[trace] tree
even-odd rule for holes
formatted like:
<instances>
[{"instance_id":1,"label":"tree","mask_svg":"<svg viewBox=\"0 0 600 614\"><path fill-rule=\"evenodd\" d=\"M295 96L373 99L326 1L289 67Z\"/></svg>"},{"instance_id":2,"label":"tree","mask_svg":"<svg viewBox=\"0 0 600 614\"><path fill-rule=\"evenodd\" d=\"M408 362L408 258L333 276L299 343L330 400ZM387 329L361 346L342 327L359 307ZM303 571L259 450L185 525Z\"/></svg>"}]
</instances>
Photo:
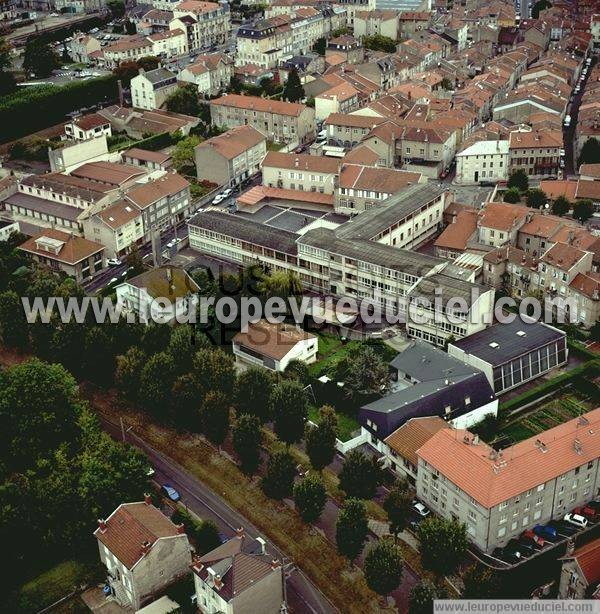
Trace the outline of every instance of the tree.
<instances>
[{"instance_id":1,"label":"tree","mask_svg":"<svg viewBox=\"0 0 600 614\"><path fill-rule=\"evenodd\" d=\"M137 31L135 23L128 19L125 23L124 26L125 34L130 35L135 35Z\"/></svg>"},{"instance_id":2,"label":"tree","mask_svg":"<svg viewBox=\"0 0 600 614\"><path fill-rule=\"evenodd\" d=\"M527 205L533 208L539 209L543 207L547 202L547 197L546 193L542 190L537 188L533 188L528 190L526 199Z\"/></svg>"},{"instance_id":3,"label":"tree","mask_svg":"<svg viewBox=\"0 0 600 614\"><path fill-rule=\"evenodd\" d=\"M507 190L504 194L503 200L508 203L515 204L520 202L521 196L519 189L514 187Z\"/></svg>"},{"instance_id":4,"label":"tree","mask_svg":"<svg viewBox=\"0 0 600 614\"><path fill-rule=\"evenodd\" d=\"M437 599L442 599L446 597L446 594L443 588L438 587L427 581L422 581L413 588L409 597L409 614L431 614L433 610L433 601Z\"/></svg>"},{"instance_id":5,"label":"tree","mask_svg":"<svg viewBox=\"0 0 600 614\"><path fill-rule=\"evenodd\" d=\"M562 216L569 212L571 208L571 203L564 195L560 195L556 198L555 198L552 204L552 213L555 215Z\"/></svg>"},{"instance_id":6,"label":"tree","mask_svg":"<svg viewBox=\"0 0 600 614\"><path fill-rule=\"evenodd\" d=\"M324 56L326 52L326 50L327 42L325 38L321 38L317 39L313 46L312 50L319 55Z\"/></svg>"},{"instance_id":7,"label":"tree","mask_svg":"<svg viewBox=\"0 0 600 614\"><path fill-rule=\"evenodd\" d=\"M199 390L205 394L210 391L220 392L226 396L229 396L235 385L235 370L233 358L219 349L202 348L195 353L193 360L193 373Z\"/></svg>"},{"instance_id":8,"label":"tree","mask_svg":"<svg viewBox=\"0 0 600 614\"><path fill-rule=\"evenodd\" d=\"M591 327L590 332L590 336L591 340L596 341L600 341L600 321L598 321Z\"/></svg>"},{"instance_id":9,"label":"tree","mask_svg":"<svg viewBox=\"0 0 600 614\"><path fill-rule=\"evenodd\" d=\"M262 443L262 433L260 420L255 416L241 413L238 417L233 429L232 438L233 447L239 459L243 472L249 475L253 475L257 470L260 463L260 451Z\"/></svg>"},{"instance_id":10,"label":"tree","mask_svg":"<svg viewBox=\"0 0 600 614\"><path fill-rule=\"evenodd\" d=\"M306 477L295 485L293 491L294 497L294 501L300 515L304 522L311 524L318 520L324 508L327 498L326 489L321 479L316 475L311 475Z\"/></svg>"},{"instance_id":11,"label":"tree","mask_svg":"<svg viewBox=\"0 0 600 614\"><path fill-rule=\"evenodd\" d=\"M395 53L397 44L395 40L389 37L379 34L371 36L363 36L363 42L364 48L376 51L380 51L388 53Z\"/></svg>"},{"instance_id":12,"label":"tree","mask_svg":"<svg viewBox=\"0 0 600 614\"><path fill-rule=\"evenodd\" d=\"M140 386L141 375L147 360L146 356L142 350L136 347L132 347L123 355L117 356L116 362L117 362L115 374L115 382L121 393L128 399L133 401L137 400Z\"/></svg>"},{"instance_id":13,"label":"tree","mask_svg":"<svg viewBox=\"0 0 600 614\"><path fill-rule=\"evenodd\" d=\"M59 57L54 51L50 44L43 42L41 38L36 37L28 40L25 49L23 61L23 68L27 73L31 73L38 77L47 77L51 75L52 71L60 66L60 61Z\"/></svg>"},{"instance_id":14,"label":"tree","mask_svg":"<svg viewBox=\"0 0 600 614\"><path fill-rule=\"evenodd\" d=\"M11 52L12 46L4 38L0 38L0 72L4 72L10 70L12 63Z\"/></svg>"},{"instance_id":15,"label":"tree","mask_svg":"<svg viewBox=\"0 0 600 614\"><path fill-rule=\"evenodd\" d=\"M375 495L377 488L381 485L383 478L383 473L377 458L371 456L367 457L364 453L357 449L353 449L347 454L345 462L339 475L340 488L350 497L361 499L372 499Z\"/></svg>"},{"instance_id":16,"label":"tree","mask_svg":"<svg viewBox=\"0 0 600 614\"><path fill-rule=\"evenodd\" d=\"M311 379L308 365L304 361L297 359L293 359L288 364L283 374L286 379L291 379L297 381L304 386L308 385Z\"/></svg>"},{"instance_id":17,"label":"tree","mask_svg":"<svg viewBox=\"0 0 600 614\"><path fill-rule=\"evenodd\" d=\"M160 63L160 59L155 56L145 56L136 61L138 66L138 67L145 70L146 72L157 69Z\"/></svg>"},{"instance_id":18,"label":"tree","mask_svg":"<svg viewBox=\"0 0 600 614\"><path fill-rule=\"evenodd\" d=\"M388 539L384 539L377 542L374 546L369 549L365 558L364 569L365 578L368 586L374 591L380 595L387 595L398 587L400 583L403 569L404 560L399 546Z\"/></svg>"},{"instance_id":19,"label":"tree","mask_svg":"<svg viewBox=\"0 0 600 614\"><path fill-rule=\"evenodd\" d=\"M117 79L121 81L123 86L128 88L130 85L131 79L139 74L139 68L138 64L134 61L128 61L126 62L121 62L117 67L113 69L113 73Z\"/></svg>"},{"instance_id":20,"label":"tree","mask_svg":"<svg viewBox=\"0 0 600 614\"><path fill-rule=\"evenodd\" d=\"M230 408L226 395L219 391L211 390L206 395L201 405L200 415L202 431L209 440L214 444L218 446L222 445L226 438L229 430L230 418L229 420Z\"/></svg>"},{"instance_id":21,"label":"tree","mask_svg":"<svg viewBox=\"0 0 600 614\"><path fill-rule=\"evenodd\" d=\"M16 87L16 80L13 74L9 72L0 72L0 97L10 93L14 91Z\"/></svg>"},{"instance_id":22,"label":"tree","mask_svg":"<svg viewBox=\"0 0 600 614\"><path fill-rule=\"evenodd\" d=\"M308 414L308 404L306 394L301 384L293 380L284 380L273 387L270 402L273 415L275 432L279 439L288 445L301 441L303 435Z\"/></svg>"},{"instance_id":23,"label":"tree","mask_svg":"<svg viewBox=\"0 0 600 614\"><path fill-rule=\"evenodd\" d=\"M500 578L494 571L480 564L476 564L469 567L463 575L464 589L461 597L464 599L490 599L499 598L503 595Z\"/></svg>"},{"instance_id":24,"label":"tree","mask_svg":"<svg viewBox=\"0 0 600 614\"><path fill-rule=\"evenodd\" d=\"M292 296L302 295L302 284L296 273L289 271L277 271L268 275L264 276L258 286L259 292L266 297L275 297L288 298Z\"/></svg>"},{"instance_id":25,"label":"tree","mask_svg":"<svg viewBox=\"0 0 600 614\"><path fill-rule=\"evenodd\" d=\"M421 556L424 567L440 577L453 572L465 554L467 549L466 526L454 520L449 520L436 517L430 517L420 524L418 533L421 545Z\"/></svg>"},{"instance_id":26,"label":"tree","mask_svg":"<svg viewBox=\"0 0 600 614\"><path fill-rule=\"evenodd\" d=\"M110 0L106 5L110 11L113 18L118 19L122 18L125 14L126 7L124 2L120 0Z\"/></svg>"},{"instance_id":27,"label":"tree","mask_svg":"<svg viewBox=\"0 0 600 614\"><path fill-rule=\"evenodd\" d=\"M194 347L192 344L192 338L193 330L188 324L181 324L172 328L169 344L166 350L173 358L175 371L178 376L192 371L193 365Z\"/></svg>"},{"instance_id":28,"label":"tree","mask_svg":"<svg viewBox=\"0 0 600 614\"><path fill-rule=\"evenodd\" d=\"M200 110L197 87L193 84L187 83L179 87L165 100L166 109L169 111L196 117Z\"/></svg>"},{"instance_id":29,"label":"tree","mask_svg":"<svg viewBox=\"0 0 600 614\"><path fill-rule=\"evenodd\" d=\"M387 384L389 377L389 371L387 365L372 347L363 344L353 351L349 352L348 356L345 361L346 370L345 379L345 390L348 395L352 397L374 393L381 394L383 387Z\"/></svg>"},{"instance_id":30,"label":"tree","mask_svg":"<svg viewBox=\"0 0 600 614\"><path fill-rule=\"evenodd\" d=\"M138 275L144 271L144 266L142 257L136 244L132 244L125 258L125 263L132 276Z\"/></svg>"},{"instance_id":31,"label":"tree","mask_svg":"<svg viewBox=\"0 0 600 614\"><path fill-rule=\"evenodd\" d=\"M573 206L573 217L582 223L582 224L590 218L591 218L594 212L594 208L593 203L590 199L582 199L575 202Z\"/></svg>"},{"instance_id":32,"label":"tree","mask_svg":"<svg viewBox=\"0 0 600 614\"><path fill-rule=\"evenodd\" d=\"M171 328L168 324L162 324L152 323L144 328L141 344L142 350L149 356L164 351L170 342Z\"/></svg>"},{"instance_id":33,"label":"tree","mask_svg":"<svg viewBox=\"0 0 600 614\"><path fill-rule=\"evenodd\" d=\"M288 497L292 494L295 475L296 473L296 464L291 454L287 451L277 451L269 459L266 472L262 479L261 486L266 495L274 499L279 500Z\"/></svg>"},{"instance_id":34,"label":"tree","mask_svg":"<svg viewBox=\"0 0 600 614\"><path fill-rule=\"evenodd\" d=\"M361 553L368 534L368 524L365 505L362 501L350 498L345 501L339 513L336 525L336 543L338 552L352 561Z\"/></svg>"},{"instance_id":35,"label":"tree","mask_svg":"<svg viewBox=\"0 0 600 614\"><path fill-rule=\"evenodd\" d=\"M201 431L200 414L200 408L202 400L202 395L196 384L194 376L190 373L186 373L176 378L173 384L171 395L171 415L174 422L177 426L188 430L197 432Z\"/></svg>"},{"instance_id":36,"label":"tree","mask_svg":"<svg viewBox=\"0 0 600 614\"><path fill-rule=\"evenodd\" d=\"M0 337L2 341L6 346L14 348L23 348L27 346L28 342L28 325L21 300L17 293L12 291L0 292Z\"/></svg>"},{"instance_id":37,"label":"tree","mask_svg":"<svg viewBox=\"0 0 600 614\"><path fill-rule=\"evenodd\" d=\"M518 188L520 192L526 192L529 186L529 182L527 174L524 169L518 169L510 174L507 184L508 188Z\"/></svg>"},{"instance_id":38,"label":"tree","mask_svg":"<svg viewBox=\"0 0 600 614\"><path fill-rule=\"evenodd\" d=\"M398 481L390 491L384 502L383 507L387 514L390 525L390 532L396 537L407 527L412 514L412 497L408 489L406 482Z\"/></svg>"},{"instance_id":39,"label":"tree","mask_svg":"<svg viewBox=\"0 0 600 614\"><path fill-rule=\"evenodd\" d=\"M448 90L453 90L454 88L452 81L449 77L444 77L441 82L440 84L443 89Z\"/></svg>"},{"instance_id":40,"label":"tree","mask_svg":"<svg viewBox=\"0 0 600 614\"><path fill-rule=\"evenodd\" d=\"M593 164L600 163L600 140L594 137L592 137L585 142L583 146L579 157L578 164L581 165L587 163Z\"/></svg>"},{"instance_id":41,"label":"tree","mask_svg":"<svg viewBox=\"0 0 600 614\"><path fill-rule=\"evenodd\" d=\"M271 373L265 369L260 367L251 367L240 373L236 381L234 393L235 403L239 413L253 415L259 418L261 423L267 422L271 417L271 394L274 383L274 379Z\"/></svg>"},{"instance_id":42,"label":"tree","mask_svg":"<svg viewBox=\"0 0 600 614\"><path fill-rule=\"evenodd\" d=\"M540 12L547 9L553 5L547 0L538 0L533 6L531 10L531 15L533 19L539 19Z\"/></svg>"},{"instance_id":43,"label":"tree","mask_svg":"<svg viewBox=\"0 0 600 614\"><path fill-rule=\"evenodd\" d=\"M470 431L475 434L479 435L482 440L489 443L495 435L498 427L498 421L497 417L490 413L474 425L470 427Z\"/></svg>"},{"instance_id":44,"label":"tree","mask_svg":"<svg viewBox=\"0 0 600 614\"><path fill-rule=\"evenodd\" d=\"M175 366L172 356L166 352L160 352L151 356L146 363L141 373L140 380L140 400L149 410L158 415L166 416L167 412L170 407L170 396L175 377Z\"/></svg>"},{"instance_id":45,"label":"tree","mask_svg":"<svg viewBox=\"0 0 600 614\"><path fill-rule=\"evenodd\" d=\"M184 175L192 176L196 176L195 155L195 148L202 140L199 136L192 135L180 140L176 145L172 153L173 165L178 172Z\"/></svg>"},{"instance_id":46,"label":"tree","mask_svg":"<svg viewBox=\"0 0 600 614\"><path fill-rule=\"evenodd\" d=\"M200 524L194 531L194 535L197 547L200 554L206 554L221 545L221 539L218 527L212 520L203 520Z\"/></svg>"},{"instance_id":47,"label":"tree","mask_svg":"<svg viewBox=\"0 0 600 614\"><path fill-rule=\"evenodd\" d=\"M285 85L283 93L283 98L290 102L297 102L301 100L305 97L305 92L300 79L298 72L296 68L292 68L288 75L288 78Z\"/></svg>"},{"instance_id":48,"label":"tree","mask_svg":"<svg viewBox=\"0 0 600 614\"><path fill-rule=\"evenodd\" d=\"M307 425L306 429L305 438L306 451L312 466L317 471L321 471L332 462L336 451L336 440L338 432L338 420L334 409L330 406L322 406L319 411L319 421L317 426Z\"/></svg>"}]
</instances>

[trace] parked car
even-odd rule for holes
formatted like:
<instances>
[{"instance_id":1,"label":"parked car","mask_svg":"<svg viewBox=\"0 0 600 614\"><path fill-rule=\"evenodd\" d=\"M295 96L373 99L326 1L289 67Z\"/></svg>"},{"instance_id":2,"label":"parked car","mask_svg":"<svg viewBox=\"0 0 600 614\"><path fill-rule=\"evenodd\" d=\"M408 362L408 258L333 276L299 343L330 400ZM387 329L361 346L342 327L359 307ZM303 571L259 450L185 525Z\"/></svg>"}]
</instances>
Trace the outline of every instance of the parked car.
<instances>
[{"instance_id":1,"label":"parked car","mask_svg":"<svg viewBox=\"0 0 600 614\"><path fill-rule=\"evenodd\" d=\"M176 244L176 242L174 239L170 241L165 246L169 249L173 248Z\"/></svg>"},{"instance_id":2,"label":"parked car","mask_svg":"<svg viewBox=\"0 0 600 614\"><path fill-rule=\"evenodd\" d=\"M416 501L414 501L412 506L412 510L419 516L423 518L425 518L429 516L431 512L430 511L425 505L420 502Z\"/></svg>"},{"instance_id":3,"label":"parked car","mask_svg":"<svg viewBox=\"0 0 600 614\"><path fill-rule=\"evenodd\" d=\"M523 560L519 553L511 551L507 551L502 548L496 548L491 555L494 557L510 564L515 564Z\"/></svg>"},{"instance_id":4,"label":"parked car","mask_svg":"<svg viewBox=\"0 0 600 614\"><path fill-rule=\"evenodd\" d=\"M558 534L564 537L570 537L574 535L578 532L578 528L574 525L565 521L559 520L561 521L553 521L549 526L554 527Z\"/></svg>"},{"instance_id":5,"label":"parked car","mask_svg":"<svg viewBox=\"0 0 600 614\"><path fill-rule=\"evenodd\" d=\"M227 198L233 193L233 189L231 188L226 188L222 193L223 198Z\"/></svg>"},{"instance_id":6,"label":"parked car","mask_svg":"<svg viewBox=\"0 0 600 614\"><path fill-rule=\"evenodd\" d=\"M532 530L527 530L520 536L519 541L536 549L542 549L545 545L545 541L542 537L538 535Z\"/></svg>"},{"instance_id":7,"label":"parked car","mask_svg":"<svg viewBox=\"0 0 600 614\"><path fill-rule=\"evenodd\" d=\"M533 530L534 533L542 538L547 541L552 541L552 542L560 540L560 536L559 536L555 527L544 525L536 525Z\"/></svg>"},{"instance_id":8,"label":"parked car","mask_svg":"<svg viewBox=\"0 0 600 614\"><path fill-rule=\"evenodd\" d=\"M162 493L171 500L175 502L179 501L181 497L178 491L168 484L164 484L161 488Z\"/></svg>"},{"instance_id":9,"label":"parked car","mask_svg":"<svg viewBox=\"0 0 600 614\"><path fill-rule=\"evenodd\" d=\"M576 507L573 511L574 514L579 515L585 518L590 521L595 522L600 518L600 513L593 507L586 505L587 506Z\"/></svg>"},{"instance_id":10,"label":"parked car","mask_svg":"<svg viewBox=\"0 0 600 614\"><path fill-rule=\"evenodd\" d=\"M600 513L600 501L596 501L595 500L588 502L587 506L595 510Z\"/></svg>"},{"instance_id":11,"label":"parked car","mask_svg":"<svg viewBox=\"0 0 600 614\"><path fill-rule=\"evenodd\" d=\"M589 521L585 517L575 513L569 513L564 516L563 520L566 522L573 524L573 525L582 529L587 527Z\"/></svg>"},{"instance_id":12,"label":"parked car","mask_svg":"<svg viewBox=\"0 0 600 614\"><path fill-rule=\"evenodd\" d=\"M532 555L538 551L535 548L516 539L511 539L505 547L505 551L518 553L522 558L526 558Z\"/></svg>"},{"instance_id":13,"label":"parked car","mask_svg":"<svg viewBox=\"0 0 600 614\"><path fill-rule=\"evenodd\" d=\"M107 262L108 266L119 266L123 263L122 262L120 259L116 258L109 258L111 259L107 259Z\"/></svg>"},{"instance_id":14,"label":"parked car","mask_svg":"<svg viewBox=\"0 0 600 614\"><path fill-rule=\"evenodd\" d=\"M225 197L221 194L217 194L219 195L215 196L212 202L213 205L216 205L222 202L226 197Z\"/></svg>"}]
</instances>

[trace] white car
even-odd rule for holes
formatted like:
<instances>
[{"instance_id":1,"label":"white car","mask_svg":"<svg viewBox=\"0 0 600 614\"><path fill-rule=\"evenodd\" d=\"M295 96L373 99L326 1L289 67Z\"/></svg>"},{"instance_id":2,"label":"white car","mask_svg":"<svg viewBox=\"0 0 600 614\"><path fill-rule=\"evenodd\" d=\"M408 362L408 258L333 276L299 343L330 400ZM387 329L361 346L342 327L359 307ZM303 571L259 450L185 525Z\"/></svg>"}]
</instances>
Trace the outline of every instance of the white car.
<instances>
[{"instance_id":1,"label":"white car","mask_svg":"<svg viewBox=\"0 0 600 614\"><path fill-rule=\"evenodd\" d=\"M415 502L414 504L413 502L412 510L417 513L420 517L425 518L429 516L431 512L430 511L425 505L419 502Z\"/></svg>"},{"instance_id":2,"label":"white car","mask_svg":"<svg viewBox=\"0 0 600 614\"><path fill-rule=\"evenodd\" d=\"M108 267L109 266L119 266L123 263L122 262L120 259L116 258L111 258L107 260Z\"/></svg>"},{"instance_id":3,"label":"white car","mask_svg":"<svg viewBox=\"0 0 600 614\"><path fill-rule=\"evenodd\" d=\"M171 241L167 243L166 247L170 249L176 245L176 241L175 240L171 240Z\"/></svg>"},{"instance_id":4,"label":"white car","mask_svg":"<svg viewBox=\"0 0 600 614\"><path fill-rule=\"evenodd\" d=\"M215 205L220 204L226 197L221 194L219 194L213 199L212 204Z\"/></svg>"},{"instance_id":5,"label":"white car","mask_svg":"<svg viewBox=\"0 0 600 614\"><path fill-rule=\"evenodd\" d=\"M225 198L229 197L233 192L233 189L231 188L227 188L222 192L222 196Z\"/></svg>"},{"instance_id":6,"label":"white car","mask_svg":"<svg viewBox=\"0 0 600 614\"><path fill-rule=\"evenodd\" d=\"M119 281L117 277L112 277L114 278L111 278L108 285L111 285Z\"/></svg>"},{"instance_id":7,"label":"white car","mask_svg":"<svg viewBox=\"0 0 600 614\"><path fill-rule=\"evenodd\" d=\"M588 523L588 519L580 515L572 513L567 513L564 517L564 521L565 521L573 525L583 529L587 527Z\"/></svg>"}]
</instances>

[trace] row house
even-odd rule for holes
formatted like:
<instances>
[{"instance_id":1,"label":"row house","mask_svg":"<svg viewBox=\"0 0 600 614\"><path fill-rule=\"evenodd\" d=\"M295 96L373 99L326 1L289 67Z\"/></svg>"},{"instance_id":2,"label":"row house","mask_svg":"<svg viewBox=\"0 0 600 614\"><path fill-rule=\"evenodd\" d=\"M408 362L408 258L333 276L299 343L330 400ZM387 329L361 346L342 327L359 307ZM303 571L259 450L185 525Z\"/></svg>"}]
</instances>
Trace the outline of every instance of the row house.
<instances>
[{"instance_id":1,"label":"row house","mask_svg":"<svg viewBox=\"0 0 600 614\"><path fill-rule=\"evenodd\" d=\"M365 50L360 40L349 34L343 34L339 36L331 38L327 41L327 45L325 55L326 62L331 63L333 58L344 64L358 64L364 61L365 55Z\"/></svg>"},{"instance_id":2,"label":"row house","mask_svg":"<svg viewBox=\"0 0 600 614\"><path fill-rule=\"evenodd\" d=\"M563 147L563 136L562 131L545 131L541 132L536 130L528 132L511 132L509 139L509 146L510 168L511 172L521 169L525 171L528 176L532 177L557 176L559 171L560 151Z\"/></svg>"},{"instance_id":3,"label":"row house","mask_svg":"<svg viewBox=\"0 0 600 614\"><path fill-rule=\"evenodd\" d=\"M292 154L270 151L262 161L262 171L263 185L282 189L321 193L330 195L334 194L341 163L339 159L325 156L321 157L304 154Z\"/></svg>"},{"instance_id":4,"label":"row house","mask_svg":"<svg viewBox=\"0 0 600 614\"><path fill-rule=\"evenodd\" d=\"M234 73L233 63L229 57L222 53L217 53L206 55L200 55L195 58L193 62L179 72L177 78L179 82L190 83L196 85L199 93L205 96L214 96L227 89L229 86Z\"/></svg>"},{"instance_id":5,"label":"row house","mask_svg":"<svg viewBox=\"0 0 600 614\"><path fill-rule=\"evenodd\" d=\"M327 144L335 146L340 146L349 149L353 148L361 142L369 133L374 127L387 121L385 117L363 115L354 113L356 114L331 114L325 121L323 126L327 133Z\"/></svg>"},{"instance_id":6,"label":"row house","mask_svg":"<svg viewBox=\"0 0 600 614\"><path fill-rule=\"evenodd\" d=\"M231 26L229 3L206 2L198 0L184 0L173 7L174 18L169 25L170 30L181 30L185 33L188 43L189 52L197 51L211 46L224 44L228 39Z\"/></svg>"},{"instance_id":7,"label":"row house","mask_svg":"<svg viewBox=\"0 0 600 614\"><path fill-rule=\"evenodd\" d=\"M232 127L244 125L251 125L262 133L270 140L278 142L296 142L301 143L314 139L315 129L315 113L314 109L302 104L266 99L259 97L230 94L210 101L211 117L212 126L223 126Z\"/></svg>"},{"instance_id":8,"label":"row house","mask_svg":"<svg viewBox=\"0 0 600 614\"><path fill-rule=\"evenodd\" d=\"M377 9L373 11L358 11L355 15L353 32L356 37L361 38L364 36L384 36L390 38L394 41L400 39L400 24L397 11L392 10Z\"/></svg>"},{"instance_id":9,"label":"row house","mask_svg":"<svg viewBox=\"0 0 600 614\"><path fill-rule=\"evenodd\" d=\"M315 96L315 120L322 121L328 117L332 113L340 113L345 114L350 113L358 109L360 105L360 100L359 91L349 83L346 82L335 86Z\"/></svg>"}]
</instances>

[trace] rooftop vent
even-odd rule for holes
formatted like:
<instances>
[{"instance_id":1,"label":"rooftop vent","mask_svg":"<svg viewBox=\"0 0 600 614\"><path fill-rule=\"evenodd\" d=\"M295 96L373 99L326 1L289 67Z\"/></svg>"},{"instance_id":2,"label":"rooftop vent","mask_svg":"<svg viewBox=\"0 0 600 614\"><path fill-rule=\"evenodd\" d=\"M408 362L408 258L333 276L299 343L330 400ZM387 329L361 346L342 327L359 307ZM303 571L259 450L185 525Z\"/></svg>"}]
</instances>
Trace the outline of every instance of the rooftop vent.
<instances>
[{"instance_id":1,"label":"rooftop vent","mask_svg":"<svg viewBox=\"0 0 600 614\"><path fill-rule=\"evenodd\" d=\"M490 347L495 349L499 347L499 344L495 342L491 342L489 345Z\"/></svg>"},{"instance_id":2,"label":"rooftop vent","mask_svg":"<svg viewBox=\"0 0 600 614\"><path fill-rule=\"evenodd\" d=\"M519 330L516 334L521 337L522 337L526 336L526 332L525 332L521 330Z\"/></svg>"}]
</instances>

